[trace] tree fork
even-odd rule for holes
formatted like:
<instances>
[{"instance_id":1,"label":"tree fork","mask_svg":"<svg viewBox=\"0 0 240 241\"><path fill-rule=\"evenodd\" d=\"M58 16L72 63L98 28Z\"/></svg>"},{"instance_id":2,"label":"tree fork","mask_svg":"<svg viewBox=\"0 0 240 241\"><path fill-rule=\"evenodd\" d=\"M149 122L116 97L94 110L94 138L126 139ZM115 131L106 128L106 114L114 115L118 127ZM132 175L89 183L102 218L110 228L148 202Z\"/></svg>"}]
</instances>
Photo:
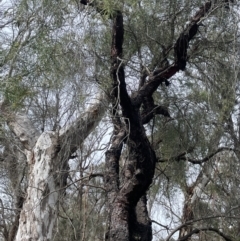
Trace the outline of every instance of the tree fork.
<instances>
[{"instance_id":1,"label":"tree fork","mask_svg":"<svg viewBox=\"0 0 240 241\"><path fill-rule=\"evenodd\" d=\"M139 106L135 106L132 101L127 92L125 80L124 65L122 58L122 47L124 35L123 22L123 17L121 11L116 11L113 20L111 55L111 75L113 83L113 106L120 104L126 127L128 134L126 143L129 151L129 155L126 161L126 166L124 170L124 179L114 199L108 199L113 209L111 210L110 225L108 236L110 241L115 240L124 241L135 240L141 236L139 229L140 223L147 225L147 229L149 234L144 240L151 240L151 225L145 220L148 220L148 216L146 206L146 199L142 200L138 205L139 200L144 197L147 190L152 182L152 179L154 175L156 160L155 154L151 147L144 130L139 109ZM108 152L106 154L106 165L116 152ZM109 186L111 186L111 183L107 179ZM115 188L112 184L112 191ZM112 142L116 142L114 138Z\"/></svg>"},{"instance_id":2,"label":"tree fork","mask_svg":"<svg viewBox=\"0 0 240 241\"><path fill-rule=\"evenodd\" d=\"M151 96L156 91L160 84L164 82L172 77L181 70L184 71L185 69L188 58L187 57L187 52L189 45L190 41L195 37L198 31L199 25L206 15L215 7L220 6L212 1L207 1L207 2L200 7L200 8L191 19L190 22L184 30L180 34L174 46L173 45L175 58L173 63L169 66L155 70L152 75L149 76L149 81L144 84L139 90L137 94L132 98L132 102L133 102L135 106L140 106L143 102L145 97ZM225 1L221 0L222 4L227 4L234 1Z\"/></svg>"}]
</instances>

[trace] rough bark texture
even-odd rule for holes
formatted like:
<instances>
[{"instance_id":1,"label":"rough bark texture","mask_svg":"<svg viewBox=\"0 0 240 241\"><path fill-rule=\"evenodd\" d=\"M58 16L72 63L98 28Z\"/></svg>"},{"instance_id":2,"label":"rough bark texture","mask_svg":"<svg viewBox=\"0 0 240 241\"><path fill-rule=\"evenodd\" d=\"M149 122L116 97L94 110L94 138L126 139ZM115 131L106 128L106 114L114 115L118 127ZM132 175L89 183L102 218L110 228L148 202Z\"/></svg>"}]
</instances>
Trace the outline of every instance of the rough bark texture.
<instances>
[{"instance_id":1,"label":"rough bark texture","mask_svg":"<svg viewBox=\"0 0 240 241\"><path fill-rule=\"evenodd\" d=\"M172 64L158 69L148 76L148 81L142 83L138 91L134 96L130 97L127 91L125 77L123 55L124 28L122 11L116 10L110 17L112 21L111 70L111 76L113 89L111 99L113 111L114 136L111 141L111 147L106 153L106 171L105 180L109 212L108 232L105 239L112 241L134 241L138 240L147 241L152 240L151 223L148 215L146 193L152 181L157 160L155 153L148 140L143 124L149 122L155 114L162 114L166 116L170 116L167 110L154 104L152 96L161 83L168 83L167 80L181 70L185 70L188 58L187 51L190 42L198 32L199 22L214 5L213 1L207 1L195 14L188 25L179 36L174 46L175 59ZM19 227L16 238L17 241L43 241L52 240L52 232L58 211L57 206L65 185L67 176L67 160L100 121L105 109L102 100L89 109L86 114L81 116L71 125L57 132L45 132L40 135L26 116L20 114L10 117L6 114L10 127L25 147L29 166L29 183L20 218ZM120 167L119 165L123 144L126 144L128 155L123 171L123 179L119 174ZM188 220L192 218L192 202L198 191L197 186L191 195L191 200L187 203L185 216ZM100 6L96 5L95 1L81 0L80 3L93 6L101 14ZM198 184L204 184L204 180Z\"/></svg>"},{"instance_id":2,"label":"rough bark texture","mask_svg":"<svg viewBox=\"0 0 240 241\"><path fill-rule=\"evenodd\" d=\"M105 154L106 164L105 183L105 187L107 191L107 197L108 203L107 201L108 211L108 230L106 236L106 240L110 240L112 217L112 212L114 208L114 204L119 190L119 160L120 158L123 145L123 141L126 135L125 131L122 127L122 125L120 121L117 117L113 117L114 129L114 134L111 147L110 148ZM127 224L124 225L127 227ZM127 231L126 234L128 233Z\"/></svg>"},{"instance_id":3,"label":"rough bark texture","mask_svg":"<svg viewBox=\"0 0 240 241\"><path fill-rule=\"evenodd\" d=\"M143 195L138 202L136 208L132 210L131 209L130 220L130 230L131 240L135 240L144 241L152 240L152 231L151 220L150 220L147 208L147 200L146 195Z\"/></svg>"},{"instance_id":4,"label":"rough bark texture","mask_svg":"<svg viewBox=\"0 0 240 241\"><path fill-rule=\"evenodd\" d=\"M132 101L127 92L126 87L124 69L124 65L121 59L122 55L122 47L124 34L123 23L123 17L121 12L117 11L114 16L113 20L112 41L111 55L112 63L111 75L113 82L114 93L112 97L113 102L112 106L116 106L119 102L121 107L123 116L125 121L121 120L115 124L115 134L110 151L106 152L106 167L107 171L106 178L106 182L110 212L109 231L107 237L110 240L117 240L121 241L132 240L139 240L140 234L138 233L140 224L146 225L146 217L136 212L137 203L144 195L152 181L155 169L156 157L146 136L143 126L139 109L139 106L135 106ZM123 181L119 186L119 160L121 153L121 149L123 138L122 133L127 132L127 144L129 152L124 173ZM138 207L138 210L147 210L142 206L146 206L146 202L141 202ZM151 240L151 233L148 238L142 240ZM118 110L113 110L114 114Z\"/></svg>"},{"instance_id":5,"label":"rough bark texture","mask_svg":"<svg viewBox=\"0 0 240 241\"><path fill-rule=\"evenodd\" d=\"M118 113L118 108L121 108L121 114L123 118L118 121L122 124L114 124L114 129L115 135L110 149L106 154L106 181L108 201L110 209L109 222L109 227L107 239L111 241L116 240L122 241L137 240L142 240L147 241L152 239L151 228L151 223L148 217L145 195L152 181L154 175L156 160L155 154L147 138L143 124L148 122L153 118L154 114L162 114L170 118L170 115L166 109L156 106L153 100L152 95L161 83L165 82L179 71L185 69L187 61L187 51L189 43L197 33L200 21L213 6L212 1L207 1L195 14L188 25L180 35L174 46L175 60L173 64L156 70L152 75L150 75L148 81L141 81L141 85L137 93L130 97L126 89L123 55L123 51L124 29L122 12L118 10L113 14L112 21L113 26L112 31L111 60L111 75L113 86L112 106L114 107L113 114ZM123 139L121 133L126 132L127 137L125 142L128 150L128 155L124 169L124 177L120 184L119 171L119 163ZM184 214L187 220L192 219L191 201L186 205ZM141 114L140 111L140 106L144 107ZM198 192L194 191L193 196ZM81 1L87 4L87 1Z\"/></svg>"}]
</instances>

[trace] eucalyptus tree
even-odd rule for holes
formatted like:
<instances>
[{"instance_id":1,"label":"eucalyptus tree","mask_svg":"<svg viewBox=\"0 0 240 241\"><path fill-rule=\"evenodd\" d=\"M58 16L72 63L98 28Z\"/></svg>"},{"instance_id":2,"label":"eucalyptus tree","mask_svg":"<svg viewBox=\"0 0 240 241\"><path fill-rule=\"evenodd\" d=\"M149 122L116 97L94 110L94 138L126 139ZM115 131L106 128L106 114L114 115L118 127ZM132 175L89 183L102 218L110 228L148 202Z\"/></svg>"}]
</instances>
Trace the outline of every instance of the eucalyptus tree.
<instances>
[{"instance_id":1,"label":"eucalyptus tree","mask_svg":"<svg viewBox=\"0 0 240 241\"><path fill-rule=\"evenodd\" d=\"M195 51L204 44L202 56L206 53L213 56L210 62L216 60L218 56L209 51L210 43L217 38L219 33L223 34L225 26L221 26L216 30L216 22L228 12L229 2L223 1L214 2L208 1L199 9L180 31L176 26L181 14L182 3L175 2L168 5L170 11L180 9L180 11L172 13L172 33L168 44L167 33L162 38L156 34L158 27L164 32L164 19L169 29L169 22L159 14L161 6L156 5L151 9L147 3L141 2L139 6L139 15L136 15L136 23L131 25L131 19L124 15L128 9L130 13L132 9L124 8L112 13L113 24L112 31L111 56L111 73L115 92L113 94L113 111L114 133L115 137L109 150L106 154L106 184L108 195L109 213L109 231L107 235L109 240L151 240L151 222L148 216L146 202L146 192L149 188L153 180L156 164L159 160L143 125L148 123L155 115L160 114L170 118L170 114L163 106L154 104L154 95L161 84L169 85L169 80L180 71L185 71L187 62L194 58ZM221 111L217 113L217 123L223 124L233 105L232 99L225 100L233 94L229 89L220 88L218 94L221 95L221 101L226 104L220 107ZM135 41L128 42L136 44L135 55L129 56L130 60L124 60L124 36L124 29ZM131 61L139 64L138 75L138 87L130 91L126 88L128 83L131 87L131 82L127 82L136 68L134 64L130 65ZM190 146L189 140L194 145L194 140L197 136L186 136L191 132L185 133L185 139L187 146L184 153L179 153L179 161L183 156L187 160L186 153L191 152L190 147L196 152L196 146ZM123 171L124 177L120 179L119 168L119 161L123 146L127 149L128 154ZM206 32L204 38L198 35L201 30L200 26L206 20L210 30L214 24L215 34ZM145 35L139 35L134 29L141 23L140 14L144 8L148 10L142 20L146 24L140 27L145 30ZM198 195L197 191L207 184L209 180L196 182L189 198L192 199L192 194ZM179 240L187 240L194 232L188 230L180 234ZM151 24L151 28L155 33L151 32L146 20L148 14L155 20ZM191 5L188 1L183 8L185 14L189 9L189 15L192 10ZM228 239L228 237L212 228L206 227L201 230L215 231L221 236ZM191 71L198 77L204 81L201 77L207 72L198 74L196 68ZM183 213L187 221L192 220L194 216ZM229 45L236 46L235 38L230 40ZM154 44L148 45L151 40L156 42L156 50ZM219 136L214 144L219 147ZM213 130L205 126L210 135ZM191 214L191 208L188 204L186 208ZM224 58L226 54L222 53L219 58ZM204 140L211 144L207 136ZM220 78L218 86L222 84ZM227 37L228 29L226 34L223 38ZM211 81L211 73L208 76ZM136 79L136 73L132 79ZM208 156L203 160L209 160ZM234 67L232 71L236 74ZM137 6L134 9L137 13ZM207 46L205 41L209 41ZM225 43L221 41L219 45ZM220 47L215 44L215 48ZM183 143L173 143L178 145ZM234 78L232 83L237 80ZM143 44L139 43L141 39Z\"/></svg>"},{"instance_id":2,"label":"eucalyptus tree","mask_svg":"<svg viewBox=\"0 0 240 241\"><path fill-rule=\"evenodd\" d=\"M195 233L212 231L228 240L232 240L218 229L222 227L203 226L196 230L192 223L198 217L193 206L209 191L211 180L215 174L211 165L218 153L224 150L232 151L238 149L227 144L225 123L229 122L235 102L237 75L236 55L239 42L238 21L238 5L237 1L163 1L87 1L35 1L25 0L13 2L11 6L6 3L1 25L1 58L2 100L1 109L4 134L10 130L18 139L18 150L12 148L18 163L27 163L28 176L20 165L17 185L11 178L11 185L17 190L15 194L21 201L15 216L17 221L13 233L8 232L6 221L2 226L6 240L28 240L53 240L53 232L59 213L60 200L70 203L68 197L71 192L69 180L77 177L70 174L74 165L69 165L69 159L78 160L84 145L91 145L85 140L95 128L108 108L108 115L113 129L105 155L105 172L98 174L93 173L88 177L98 176L106 196L106 203L103 217L107 209L106 219L102 224L101 232L105 228L104 240L152 240L152 221L147 208L147 191L156 183L161 186L167 180L173 188L179 187L185 198L180 226L165 227L166 231L172 231L167 238L169 240L175 232L180 231L179 240L187 240ZM84 226L78 235L73 227L73 239L94 239L93 235L86 235L87 218L80 214L79 222L83 222ZM84 110L82 103L94 98L86 96L85 92L92 89L104 92ZM82 181L86 176L81 176L77 189L80 195L87 192ZM8 153L12 143L3 142L5 152ZM154 196L158 198L162 190L156 187ZM79 198L79 212L81 212L83 198ZM72 217L76 214L70 209L66 214ZM200 164L196 169L187 163ZM156 204L150 196L152 207ZM181 197L177 197L179 204L183 201ZM25 191L23 181L28 183ZM106 136L102 136L102 141L106 142ZM234 124L229 131L234 132ZM66 218L74 225L71 218ZM6 154L2 160L7 161ZM55 237L62 237L60 233ZM182 177L177 179L179 173Z\"/></svg>"},{"instance_id":3,"label":"eucalyptus tree","mask_svg":"<svg viewBox=\"0 0 240 241\"><path fill-rule=\"evenodd\" d=\"M2 158L8 167L7 174L3 179L10 178L10 187L14 188L15 198L2 201L2 216L3 220L1 228L5 240L27 240L31 239L40 240L52 239L52 232L58 212L58 204L63 197L68 175L68 161L100 120L105 110L102 94L88 105L87 110L83 112L84 108L83 101L88 99L87 92L93 91L93 84L88 75L85 64L90 60L91 56L84 53L84 49L79 50L80 38L80 33L66 26L65 17L69 27L76 17L75 13L70 11L72 5L68 3L27 1L17 1L11 3L7 2L2 5L2 12L5 16L2 20L1 31L2 42L1 61L1 95L2 133L9 133L9 129L20 139L15 145L13 139L5 141L8 137L13 137L11 133L2 138L2 145L4 150ZM10 201L14 202L11 207L16 213L11 226L11 219L6 216L10 209L7 209ZM88 78L88 88L84 83L84 78ZM25 184L27 178L27 190Z\"/></svg>"}]
</instances>

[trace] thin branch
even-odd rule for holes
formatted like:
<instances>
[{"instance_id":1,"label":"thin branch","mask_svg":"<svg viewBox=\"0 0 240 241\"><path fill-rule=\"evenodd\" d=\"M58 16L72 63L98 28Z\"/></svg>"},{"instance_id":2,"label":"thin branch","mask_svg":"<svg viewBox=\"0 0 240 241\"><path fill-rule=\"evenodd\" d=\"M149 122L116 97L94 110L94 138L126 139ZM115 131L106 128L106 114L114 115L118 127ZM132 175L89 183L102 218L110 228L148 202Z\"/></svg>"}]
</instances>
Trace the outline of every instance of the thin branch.
<instances>
[{"instance_id":1,"label":"thin branch","mask_svg":"<svg viewBox=\"0 0 240 241\"><path fill-rule=\"evenodd\" d=\"M169 227L165 225L161 224L158 222L154 220L151 220L151 222L156 224L166 229L167 230L169 230Z\"/></svg>"},{"instance_id":2,"label":"thin branch","mask_svg":"<svg viewBox=\"0 0 240 241\"><path fill-rule=\"evenodd\" d=\"M201 160L197 160L191 159L186 158L187 161L192 163L193 164L201 164L208 161L214 156L220 152L227 150L228 151L236 151L236 149L226 147L222 147L218 149L214 152L210 154Z\"/></svg>"},{"instance_id":3,"label":"thin branch","mask_svg":"<svg viewBox=\"0 0 240 241\"><path fill-rule=\"evenodd\" d=\"M203 231L209 231L214 232L216 233L227 241L233 241L233 239L232 239L228 236L224 234L224 233L219 230L218 229L209 227L210 228L198 228L191 231L190 233L179 239L177 240L180 241L187 241L193 234L197 234Z\"/></svg>"},{"instance_id":4,"label":"thin branch","mask_svg":"<svg viewBox=\"0 0 240 241\"><path fill-rule=\"evenodd\" d=\"M158 162L166 162L170 160L170 159L172 160L179 161L184 160L189 162L193 164L198 164L200 165L208 161L217 154L223 151L239 151L238 149L225 147L220 147L222 148L219 148L214 152L208 155L202 159L200 160L192 159L185 156L190 152L187 151L179 154L179 155L172 157L168 159L158 159Z\"/></svg>"},{"instance_id":5,"label":"thin branch","mask_svg":"<svg viewBox=\"0 0 240 241\"><path fill-rule=\"evenodd\" d=\"M195 14L192 18L190 22L187 26L182 32L179 36L174 46L175 60L173 64L159 69L155 71L152 76L149 76L149 81L139 90L137 95L133 97L132 101L136 106L140 106L143 101L144 101L144 97L151 96L155 92L159 85L167 80L176 74L180 70L184 71L186 66L187 60L187 52L189 45L190 41L194 38L198 31L200 21L205 17L208 16L209 11L211 10L214 5L211 1L207 1Z\"/></svg>"},{"instance_id":6,"label":"thin branch","mask_svg":"<svg viewBox=\"0 0 240 241\"><path fill-rule=\"evenodd\" d=\"M223 217L228 218L233 218L240 219L235 217L222 215L216 215L218 216L213 216L205 217L197 219L191 220L188 221L183 224L180 225L173 230L167 237L165 241L169 241L172 236L178 231L184 227L185 227L192 224L197 222L206 220L219 218Z\"/></svg>"},{"instance_id":7,"label":"thin branch","mask_svg":"<svg viewBox=\"0 0 240 241\"><path fill-rule=\"evenodd\" d=\"M14 19L11 19L5 23L1 25L0 24L0 29L4 28L6 26L14 21Z\"/></svg>"},{"instance_id":8,"label":"thin branch","mask_svg":"<svg viewBox=\"0 0 240 241\"><path fill-rule=\"evenodd\" d=\"M104 174L102 173L92 173L89 175L89 179L96 178L94 177L99 177L104 178Z\"/></svg>"}]
</instances>

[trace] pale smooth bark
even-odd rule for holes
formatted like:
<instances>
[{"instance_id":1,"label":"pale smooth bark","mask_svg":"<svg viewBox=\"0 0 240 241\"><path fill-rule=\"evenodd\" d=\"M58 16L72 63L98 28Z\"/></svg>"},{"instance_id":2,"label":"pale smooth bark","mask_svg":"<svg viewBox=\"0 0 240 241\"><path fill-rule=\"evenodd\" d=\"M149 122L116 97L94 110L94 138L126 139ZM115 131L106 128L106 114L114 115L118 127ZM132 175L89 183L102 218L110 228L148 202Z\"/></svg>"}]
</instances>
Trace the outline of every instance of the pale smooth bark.
<instances>
[{"instance_id":1,"label":"pale smooth bark","mask_svg":"<svg viewBox=\"0 0 240 241\"><path fill-rule=\"evenodd\" d=\"M59 131L46 131L41 134L36 130L27 116L23 114L9 115L5 108L2 106L2 112L8 121L9 126L24 146L27 158L29 169L28 186L22 210L20 216L19 225L15 240L18 241L45 241L52 240L53 236L53 229L56 221L58 210L58 203L63 193L66 186L68 160L71 154L75 152L80 145L97 125L100 121L106 109L106 95L101 95L95 104L93 104L69 126Z\"/></svg>"},{"instance_id":2,"label":"pale smooth bark","mask_svg":"<svg viewBox=\"0 0 240 241\"><path fill-rule=\"evenodd\" d=\"M98 124L102 118L108 105L106 95L102 93L101 92L97 98L96 97L97 102L93 104L82 114L71 124L59 130L59 140L60 144L66 146L66 145L70 147L70 151L73 152L77 150L75 149L79 148L79 146L86 138L95 128Z\"/></svg>"},{"instance_id":3,"label":"pale smooth bark","mask_svg":"<svg viewBox=\"0 0 240 241\"><path fill-rule=\"evenodd\" d=\"M56 148L57 144L57 135L53 132L44 132L39 138L32 152L29 151L27 158L30 170L27 194L20 217L19 229L17 233L16 240L26 241L31 240L47 241L52 239L52 232L56 218L57 212L57 204L59 197L58 183L55 177L56 173L55 173L57 158Z\"/></svg>"}]
</instances>

